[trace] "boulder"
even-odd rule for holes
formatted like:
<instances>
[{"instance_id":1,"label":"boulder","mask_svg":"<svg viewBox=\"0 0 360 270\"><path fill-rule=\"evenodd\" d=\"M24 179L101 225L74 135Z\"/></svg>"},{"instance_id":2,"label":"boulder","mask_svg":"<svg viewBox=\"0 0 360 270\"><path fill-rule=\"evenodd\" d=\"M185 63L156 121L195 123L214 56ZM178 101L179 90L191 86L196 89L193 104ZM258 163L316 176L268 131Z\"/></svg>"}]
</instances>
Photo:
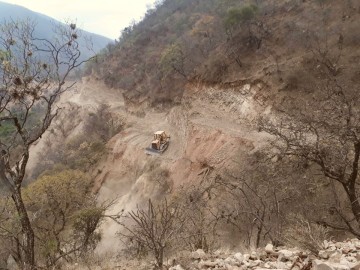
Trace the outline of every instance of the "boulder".
<instances>
[{"instance_id":1,"label":"boulder","mask_svg":"<svg viewBox=\"0 0 360 270\"><path fill-rule=\"evenodd\" d=\"M231 256L227 258L223 261L227 264L233 266L240 266L241 263L236 259L232 256Z\"/></svg>"},{"instance_id":2,"label":"boulder","mask_svg":"<svg viewBox=\"0 0 360 270\"><path fill-rule=\"evenodd\" d=\"M200 269L214 268L215 267L218 265L217 262L215 262L207 260L208 261L200 261L199 264Z\"/></svg>"},{"instance_id":3,"label":"boulder","mask_svg":"<svg viewBox=\"0 0 360 270\"><path fill-rule=\"evenodd\" d=\"M260 266L263 262L260 260L254 260L249 262L249 267L254 268L252 267Z\"/></svg>"},{"instance_id":4,"label":"boulder","mask_svg":"<svg viewBox=\"0 0 360 270\"><path fill-rule=\"evenodd\" d=\"M252 253L251 251L250 259L253 260L258 260L259 258L258 254L254 251Z\"/></svg>"},{"instance_id":5,"label":"boulder","mask_svg":"<svg viewBox=\"0 0 360 270\"><path fill-rule=\"evenodd\" d=\"M294 255L295 254L291 251L283 249L284 250L281 250L277 253L279 254L278 261L282 261L285 262L293 259Z\"/></svg>"},{"instance_id":6,"label":"boulder","mask_svg":"<svg viewBox=\"0 0 360 270\"><path fill-rule=\"evenodd\" d=\"M206 253L201 249L199 249L191 253L191 258L194 259L204 259L206 257Z\"/></svg>"},{"instance_id":7,"label":"boulder","mask_svg":"<svg viewBox=\"0 0 360 270\"><path fill-rule=\"evenodd\" d=\"M313 266L312 270L336 270L333 268L327 263L320 260L314 260L312 264Z\"/></svg>"},{"instance_id":8,"label":"boulder","mask_svg":"<svg viewBox=\"0 0 360 270\"><path fill-rule=\"evenodd\" d=\"M239 251L238 253L236 253L232 256L240 263L242 263L244 261L244 257Z\"/></svg>"},{"instance_id":9,"label":"boulder","mask_svg":"<svg viewBox=\"0 0 360 270\"><path fill-rule=\"evenodd\" d=\"M175 265L177 266L170 267L169 270L184 270L184 268L180 265Z\"/></svg>"},{"instance_id":10,"label":"boulder","mask_svg":"<svg viewBox=\"0 0 360 270\"><path fill-rule=\"evenodd\" d=\"M273 248L275 247L270 243L265 246L265 251L270 254L274 252Z\"/></svg>"},{"instance_id":11,"label":"boulder","mask_svg":"<svg viewBox=\"0 0 360 270\"><path fill-rule=\"evenodd\" d=\"M340 263L340 261L342 257L342 253L340 251L336 251L332 253L329 258L329 262L334 263Z\"/></svg>"},{"instance_id":12,"label":"boulder","mask_svg":"<svg viewBox=\"0 0 360 270\"><path fill-rule=\"evenodd\" d=\"M319 251L319 252L318 256L323 259L328 259L330 256L329 251L323 250Z\"/></svg>"},{"instance_id":13,"label":"boulder","mask_svg":"<svg viewBox=\"0 0 360 270\"><path fill-rule=\"evenodd\" d=\"M360 270L360 260L359 262L352 265L351 270Z\"/></svg>"}]
</instances>

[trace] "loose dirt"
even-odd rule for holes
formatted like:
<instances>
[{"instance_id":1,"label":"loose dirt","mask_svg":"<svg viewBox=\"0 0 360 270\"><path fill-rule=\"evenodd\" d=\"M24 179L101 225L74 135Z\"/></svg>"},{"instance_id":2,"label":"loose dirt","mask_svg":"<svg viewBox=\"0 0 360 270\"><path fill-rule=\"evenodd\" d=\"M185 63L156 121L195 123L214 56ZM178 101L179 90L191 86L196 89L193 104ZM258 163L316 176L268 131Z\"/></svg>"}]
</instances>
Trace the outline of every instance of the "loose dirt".
<instances>
[{"instance_id":1,"label":"loose dirt","mask_svg":"<svg viewBox=\"0 0 360 270\"><path fill-rule=\"evenodd\" d=\"M151 198L163 196L161 188L157 179L151 179L154 170L166 170L170 171L169 181L173 189L189 183L196 183L202 180L204 176L204 168L210 167L214 170L220 170L234 165L234 160L241 160L247 153L255 151L263 146L266 136L257 132L254 123L256 118L259 114L266 113L269 109L258 97L266 95L266 90L258 81L255 85L243 84L231 87L188 86L181 104L164 113L149 109L143 117L130 113L126 110L120 89L109 89L102 83L94 79L84 79L76 84L76 89L63 96L59 104L63 106L70 104L82 107L78 115L79 119L68 119L68 121L78 121L81 127L81 118L84 114L95 111L100 104L108 104L114 112L120 113L125 116L127 124L124 130L114 136L107 144L108 153L92 173L95 180L94 191L98 193L100 201L118 199L112 210L113 214L122 210L128 211L134 209ZM146 156L144 149L148 147L156 130L164 130L171 135L171 141L167 150L160 156ZM113 237L119 229L119 225L109 221L103 225L102 229L104 236L99 248L99 252L107 252L117 250L122 243ZM37 161L37 153L42 151L46 137L45 133L45 138L32 148L31 159L29 166L29 172L34 167ZM74 132L79 132L79 128L74 128Z\"/></svg>"}]
</instances>

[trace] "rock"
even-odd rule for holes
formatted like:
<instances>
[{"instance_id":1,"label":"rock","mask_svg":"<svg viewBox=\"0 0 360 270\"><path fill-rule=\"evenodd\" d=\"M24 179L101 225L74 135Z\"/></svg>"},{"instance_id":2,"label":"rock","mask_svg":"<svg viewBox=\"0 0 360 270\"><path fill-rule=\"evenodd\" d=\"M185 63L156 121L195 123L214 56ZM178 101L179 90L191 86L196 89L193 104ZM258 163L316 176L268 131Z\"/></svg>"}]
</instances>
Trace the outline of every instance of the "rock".
<instances>
[{"instance_id":1,"label":"rock","mask_svg":"<svg viewBox=\"0 0 360 270\"><path fill-rule=\"evenodd\" d=\"M201 249L199 249L191 253L191 258L194 259L204 259L206 257L206 253Z\"/></svg>"},{"instance_id":2,"label":"rock","mask_svg":"<svg viewBox=\"0 0 360 270\"><path fill-rule=\"evenodd\" d=\"M328 252L329 251L323 250L319 251L319 254L318 254L320 258L324 259L328 259L330 256Z\"/></svg>"},{"instance_id":3,"label":"rock","mask_svg":"<svg viewBox=\"0 0 360 270\"><path fill-rule=\"evenodd\" d=\"M345 265L339 264L332 264L330 265L333 269L338 270L350 270L350 267Z\"/></svg>"},{"instance_id":4,"label":"rock","mask_svg":"<svg viewBox=\"0 0 360 270\"><path fill-rule=\"evenodd\" d=\"M274 266L276 266L273 268L280 269L287 269L288 268L286 263L282 262L276 262Z\"/></svg>"},{"instance_id":5,"label":"rock","mask_svg":"<svg viewBox=\"0 0 360 270\"><path fill-rule=\"evenodd\" d=\"M357 261L357 258L350 256L349 257L345 257L346 260L350 263L355 263L359 261L358 259Z\"/></svg>"},{"instance_id":6,"label":"rock","mask_svg":"<svg viewBox=\"0 0 360 270\"><path fill-rule=\"evenodd\" d=\"M216 257L220 257L220 256L224 255L224 252L221 250L216 250L214 253L214 254Z\"/></svg>"},{"instance_id":7,"label":"rock","mask_svg":"<svg viewBox=\"0 0 360 270\"><path fill-rule=\"evenodd\" d=\"M339 249L342 247L343 243L337 242L336 244L335 242L335 246L338 250Z\"/></svg>"},{"instance_id":8,"label":"rock","mask_svg":"<svg viewBox=\"0 0 360 270\"><path fill-rule=\"evenodd\" d=\"M323 262L320 260L314 260L312 264L313 266L312 270L334 270L334 268L333 268L327 263Z\"/></svg>"},{"instance_id":9,"label":"rock","mask_svg":"<svg viewBox=\"0 0 360 270\"><path fill-rule=\"evenodd\" d=\"M290 269L295 270L299 270L312 264L312 270L360 270L360 249L357 249L358 241L360 246L360 241L353 239L346 242L340 242L336 243L332 241L324 241L324 246L326 249L319 251L318 257L313 255L304 253L294 248L284 248L277 249L270 243L263 249L251 252L251 254L243 254L239 252L229 256L224 253L219 252L212 254L207 254L201 249L191 253L191 257L199 261L192 262L195 264L193 269L236 270L271 270L275 269L280 270ZM169 270L185 270L181 265L176 265Z\"/></svg>"},{"instance_id":10,"label":"rock","mask_svg":"<svg viewBox=\"0 0 360 270\"><path fill-rule=\"evenodd\" d=\"M355 259L360 262L360 251L359 253L355 255Z\"/></svg>"},{"instance_id":11,"label":"rock","mask_svg":"<svg viewBox=\"0 0 360 270\"><path fill-rule=\"evenodd\" d=\"M287 260L290 260L294 255L295 254L291 251L287 250L280 250L279 253L279 257L281 256Z\"/></svg>"},{"instance_id":12,"label":"rock","mask_svg":"<svg viewBox=\"0 0 360 270\"><path fill-rule=\"evenodd\" d=\"M323 243L323 247L326 249L330 247L330 243L326 240L324 240Z\"/></svg>"},{"instance_id":13,"label":"rock","mask_svg":"<svg viewBox=\"0 0 360 270\"><path fill-rule=\"evenodd\" d=\"M252 267L260 266L261 263L264 263L260 260L254 260L249 262L249 267L254 268Z\"/></svg>"},{"instance_id":14,"label":"rock","mask_svg":"<svg viewBox=\"0 0 360 270\"><path fill-rule=\"evenodd\" d=\"M223 261L227 264L233 266L239 266L241 265L241 261L240 263L236 258L235 260L234 256L231 256L227 258Z\"/></svg>"},{"instance_id":15,"label":"rock","mask_svg":"<svg viewBox=\"0 0 360 270\"><path fill-rule=\"evenodd\" d=\"M200 261L199 264L200 269L206 269L210 267L211 268L216 267L217 265L217 263L216 262L208 261Z\"/></svg>"},{"instance_id":16,"label":"rock","mask_svg":"<svg viewBox=\"0 0 360 270\"><path fill-rule=\"evenodd\" d=\"M329 262L334 263L340 263L340 261L342 257L342 253L339 251L335 251L334 253L330 255L329 260Z\"/></svg>"},{"instance_id":17,"label":"rock","mask_svg":"<svg viewBox=\"0 0 360 270\"><path fill-rule=\"evenodd\" d=\"M220 259L216 259L215 261L216 265L222 268L226 267L225 266L225 264L224 260Z\"/></svg>"},{"instance_id":18,"label":"rock","mask_svg":"<svg viewBox=\"0 0 360 270\"><path fill-rule=\"evenodd\" d=\"M233 255L233 256L237 261L241 263L242 262L244 261L244 257L240 252Z\"/></svg>"},{"instance_id":19,"label":"rock","mask_svg":"<svg viewBox=\"0 0 360 270\"><path fill-rule=\"evenodd\" d=\"M178 265L175 266L171 267L170 266L169 270L184 270L184 268L182 266Z\"/></svg>"},{"instance_id":20,"label":"rock","mask_svg":"<svg viewBox=\"0 0 360 270\"><path fill-rule=\"evenodd\" d=\"M353 239L353 243L356 249L360 249L360 241L357 239Z\"/></svg>"},{"instance_id":21,"label":"rock","mask_svg":"<svg viewBox=\"0 0 360 270\"><path fill-rule=\"evenodd\" d=\"M258 260L259 259L258 254L254 251L253 251L250 256L250 259L253 260Z\"/></svg>"},{"instance_id":22,"label":"rock","mask_svg":"<svg viewBox=\"0 0 360 270\"><path fill-rule=\"evenodd\" d=\"M343 257L340 259L340 264L343 265L349 266L350 268L351 263L349 262L347 258Z\"/></svg>"},{"instance_id":23,"label":"rock","mask_svg":"<svg viewBox=\"0 0 360 270\"><path fill-rule=\"evenodd\" d=\"M269 254L263 250L260 250L258 255L260 260L266 261L268 260L268 256Z\"/></svg>"},{"instance_id":24,"label":"rock","mask_svg":"<svg viewBox=\"0 0 360 270\"><path fill-rule=\"evenodd\" d=\"M351 270L360 270L360 262L359 262L355 264L354 263L351 267Z\"/></svg>"},{"instance_id":25,"label":"rock","mask_svg":"<svg viewBox=\"0 0 360 270\"><path fill-rule=\"evenodd\" d=\"M243 265L245 268L250 267L250 263L248 261L244 261L243 264Z\"/></svg>"},{"instance_id":26,"label":"rock","mask_svg":"<svg viewBox=\"0 0 360 270\"><path fill-rule=\"evenodd\" d=\"M225 268L227 270L242 270L242 268L238 266L226 265Z\"/></svg>"},{"instance_id":27,"label":"rock","mask_svg":"<svg viewBox=\"0 0 360 270\"><path fill-rule=\"evenodd\" d=\"M274 252L273 248L274 248L272 244L270 243L266 245L265 250L267 253L273 253Z\"/></svg>"}]
</instances>

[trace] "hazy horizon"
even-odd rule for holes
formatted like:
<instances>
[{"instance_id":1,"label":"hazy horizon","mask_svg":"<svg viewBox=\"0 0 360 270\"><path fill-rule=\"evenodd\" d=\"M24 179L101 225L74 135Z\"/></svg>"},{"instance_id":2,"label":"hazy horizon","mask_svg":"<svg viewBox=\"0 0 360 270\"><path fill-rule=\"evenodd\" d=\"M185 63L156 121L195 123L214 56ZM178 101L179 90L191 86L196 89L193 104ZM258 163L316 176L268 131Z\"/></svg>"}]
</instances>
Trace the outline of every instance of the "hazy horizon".
<instances>
[{"instance_id":1,"label":"hazy horizon","mask_svg":"<svg viewBox=\"0 0 360 270\"><path fill-rule=\"evenodd\" d=\"M93 2L82 0L75 1L65 0L54 0L46 2L42 0L1 0L0 2L17 5L53 18L60 21L64 21L68 20L75 21L79 27L86 31L101 35L111 39L115 39L119 38L122 29L128 26L133 20L138 21L143 17L148 7L152 5L156 0L137 0L130 3L123 0L120 0L115 3L111 0L104 0L100 2Z\"/></svg>"}]
</instances>

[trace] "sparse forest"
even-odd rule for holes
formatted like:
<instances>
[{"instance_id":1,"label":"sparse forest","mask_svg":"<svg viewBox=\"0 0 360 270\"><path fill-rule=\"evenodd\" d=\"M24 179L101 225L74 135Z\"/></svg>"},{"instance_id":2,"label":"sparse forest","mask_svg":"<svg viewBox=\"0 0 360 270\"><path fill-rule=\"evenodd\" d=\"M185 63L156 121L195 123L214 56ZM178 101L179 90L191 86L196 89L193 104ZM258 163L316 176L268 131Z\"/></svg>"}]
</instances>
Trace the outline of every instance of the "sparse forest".
<instances>
[{"instance_id":1,"label":"sparse forest","mask_svg":"<svg viewBox=\"0 0 360 270\"><path fill-rule=\"evenodd\" d=\"M325 264L331 269L357 269L360 244L356 239L348 240L345 245L333 242L352 238L360 239L359 164L360 154L359 97L360 79L360 5L357 1L323 0L262 0L246 1L224 0L160 0L148 9L143 19L123 29L115 44L110 44L95 57L83 61L78 44L81 34L74 23L57 29L58 38L53 41L33 36L35 25L28 21L3 23L0 27L0 145L1 149L0 168L0 245L3 266L10 255L20 269L111 269L116 266L126 269L290 269L307 270ZM164 130L172 136L169 147L162 155L148 156L144 152L156 130ZM68 77L84 63L85 71L77 93L67 95L77 84Z\"/></svg>"}]
</instances>

